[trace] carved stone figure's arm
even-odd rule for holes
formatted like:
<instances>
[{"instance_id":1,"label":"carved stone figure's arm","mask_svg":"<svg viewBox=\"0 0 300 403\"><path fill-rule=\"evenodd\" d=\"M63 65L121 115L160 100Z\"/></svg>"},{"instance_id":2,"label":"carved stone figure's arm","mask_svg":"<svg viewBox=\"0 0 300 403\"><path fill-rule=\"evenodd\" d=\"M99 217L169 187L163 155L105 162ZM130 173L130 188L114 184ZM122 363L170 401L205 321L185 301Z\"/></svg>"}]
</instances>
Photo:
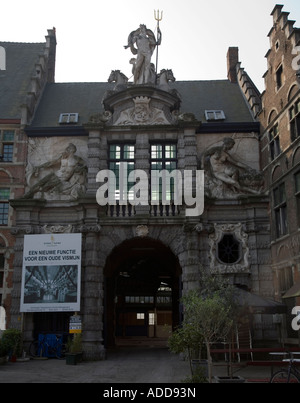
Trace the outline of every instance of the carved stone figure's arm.
<instances>
[{"instance_id":1,"label":"carved stone figure's arm","mask_svg":"<svg viewBox=\"0 0 300 403\"><path fill-rule=\"evenodd\" d=\"M48 168L55 165L61 161L62 156L60 156L55 160L49 161L40 165L40 166L35 167L35 169L41 169Z\"/></svg>"},{"instance_id":2,"label":"carved stone figure's arm","mask_svg":"<svg viewBox=\"0 0 300 403\"><path fill-rule=\"evenodd\" d=\"M229 162L238 167L244 169L249 169L251 168L247 165L235 159L231 156L228 154L227 153L228 158L227 156Z\"/></svg>"}]
</instances>

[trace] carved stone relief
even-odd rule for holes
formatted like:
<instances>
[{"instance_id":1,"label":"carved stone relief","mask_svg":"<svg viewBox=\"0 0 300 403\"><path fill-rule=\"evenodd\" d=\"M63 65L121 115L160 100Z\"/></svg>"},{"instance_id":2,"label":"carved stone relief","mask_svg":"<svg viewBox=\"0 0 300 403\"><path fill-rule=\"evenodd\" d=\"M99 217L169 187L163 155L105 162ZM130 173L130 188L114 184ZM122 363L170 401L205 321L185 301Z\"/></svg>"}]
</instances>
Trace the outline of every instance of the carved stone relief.
<instances>
[{"instance_id":1,"label":"carved stone relief","mask_svg":"<svg viewBox=\"0 0 300 403\"><path fill-rule=\"evenodd\" d=\"M147 225L139 225L137 226L135 231L137 236L140 237L144 237L148 236L149 232L149 229Z\"/></svg>"},{"instance_id":2,"label":"carved stone relief","mask_svg":"<svg viewBox=\"0 0 300 403\"><path fill-rule=\"evenodd\" d=\"M47 200L69 200L76 199L81 195L85 193L86 186L87 164L85 159L87 155L87 146L86 141L77 139L72 143L68 143L66 139L45 138L41 139L29 139L28 164L26 168L26 177L27 187L26 192L23 198L32 199L36 199L43 198Z\"/></svg>"},{"instance_id":3,"label":"carved stone relief","mask_svg":"<svg viewBox=\"0 0 300 403\"><path fill-rule=\"evenodd\" d=\"M151 105L151 98L142 96L133 99L134 107L125 110L121 112L119 117L114 125L146 125L167 124L171 123L167 119L163 111Z\"/></svg>"},{"instance_id":4,"label":"carved stone relief","mask_svg":"<svg viewBox=\"0 0 300 403\"><path fill-rule=\"evenodd\" d=\"M230 152L235 144L235 140L232 138L224 138L222 144L208 148L201 156L201 165L205 172L205 192L208 197L220 199L235 199L238 195L248 194L261 195L264 182L263 174L248 166L241 161L242 156L238 159L233 156Z\"/></svg>"}]
</instances>

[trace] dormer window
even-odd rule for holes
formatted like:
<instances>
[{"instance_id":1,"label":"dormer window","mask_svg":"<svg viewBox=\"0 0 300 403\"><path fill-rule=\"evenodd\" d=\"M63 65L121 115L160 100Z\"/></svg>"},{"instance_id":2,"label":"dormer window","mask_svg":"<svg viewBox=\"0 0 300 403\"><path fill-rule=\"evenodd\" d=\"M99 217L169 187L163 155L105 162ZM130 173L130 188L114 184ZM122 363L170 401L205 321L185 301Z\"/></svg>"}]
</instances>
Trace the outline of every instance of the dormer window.
<instances>
[{"instance_id":1,"label":"dormer window","mask_svg":"<svg viewBox=\"0 0 300 403\"><path fill-rule=\"evenodd\" d=\"M205 116L207 121L214 121L225 120L225 115L223 110L205 110Z\"/></svg>"},{"instance_id":2,"label":"dormer window","mask_svg":"<svg viewBox=\"0 0 300 403\"><path fill-rule=\"evenodd\" d=\"M61 113L59 119L59 124L74 124L78 123L78 119L79 115L78 113Z\"/></svg>"}]
</instances>

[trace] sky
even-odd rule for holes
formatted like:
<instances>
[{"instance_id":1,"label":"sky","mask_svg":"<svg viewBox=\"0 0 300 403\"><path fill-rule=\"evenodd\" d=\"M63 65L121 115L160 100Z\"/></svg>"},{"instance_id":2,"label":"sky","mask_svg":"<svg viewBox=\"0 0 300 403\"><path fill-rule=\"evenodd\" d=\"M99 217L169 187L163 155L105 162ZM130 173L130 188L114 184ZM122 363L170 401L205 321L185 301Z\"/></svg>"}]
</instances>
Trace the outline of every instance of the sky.
<instances>
[{"instance_id":1,"label":"sky","mask_svg":"<svg viewBox=\"0 0 300 403\"><path fill-rule=\"evenodd\" d=\"M281 3L271 0L208 0L155 0L151 1L139 0L51 0L46 2L39 0L11 0L0 3L0 41L21 42L44 42L47 29L56 28L57 44L55 81L60 82L100 82L107 81L111 70L120 70L130 79L132 75L129 61L133 56L130 49L124 50L129 34L143 24L156 33L157 22L154 18L154 10L164 11L160 27L162 34L162 42L158 49L158 71L164 68L172 69L177 81L188 80L215 80L227 78L227 67L226 56L229 46L239 47L239 58L242 66L250 76L260 91L264 90L263 75L267 69L267 62L265 56L269 48L269 40L267 36L273 24L271 13L276 4L284 4L284 11L290 12L289 19L296 20L295 27L300 27L300 0L285 0ZM152 62L156 62L156 53L153 53Z\"/></svg>"}]
</instances>

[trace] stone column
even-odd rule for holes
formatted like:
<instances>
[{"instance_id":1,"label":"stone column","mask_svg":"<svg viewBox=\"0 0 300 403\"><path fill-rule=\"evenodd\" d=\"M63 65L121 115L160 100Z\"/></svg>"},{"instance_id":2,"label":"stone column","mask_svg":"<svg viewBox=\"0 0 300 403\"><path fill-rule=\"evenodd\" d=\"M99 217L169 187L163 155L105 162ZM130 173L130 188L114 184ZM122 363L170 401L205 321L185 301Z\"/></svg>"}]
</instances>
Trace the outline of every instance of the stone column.
<instances>
[{"instance_id":1,"label":"stone column","mask_svg":"<svg viewBox=\"0 0 300 403\"><path fill-rule=\"evenodd\" d=\"M183 285L183 294L193 289L196 289L200 287L200 272L201 268L200 257L200 251L199 236L196 229L202 217L195 217L187 217L184 227L184 232L186 239L186 251L182 265L183 273L182 277ZM195 128L198 124L198 122L185 122L184 132L180 144L184 143L184 149L181 149L181 153L184 154L184 161L181 162L182 168L193 172L193 177L196 178L197 162L197 154L196 133ZM196 182L193 181L193 195L196 191Z\"/></svg>"},{"instance_id":2,"label":"stone column","mask_svg":"<svg viewBox=\"0 0 300 403\"><path fill-rule=\"evenodd\" d=\"M88 169L87 186L87 190L86 195L96 198L96 193L98 188L98 184L96 182L96 178L98 171L99 173L101 163L100 158L101 150L102 152L101 145L101 139L100 137L101 133L100 129L93 128L89 130L88 148Z\"/></svg>"},{"instance_id":3,"label":"stone column","mask_svg":"<svg viewBox=\"0 0 300 403\"><path fill-rule=\"evenodd\" d=\"M20 228L14 227L11 232L14 234L16 239L14 248L15 252L14 261L13 286L13 289L11 293L11 311L10 309L11 316L11 320L10 327L15 328L21 330L21 323L20 302L21 292L22 270L23 253L24 237L24 233Z\"/></svg>"},{"instance_id":4,"label":"stone column","mask_svg":"<svg viewBox=\"0 0 300 403\"><path fill-rule=\"evenodd\" d=\"M135 170L143 170L147 175L149 179L150 176L150 165L149 161L150 159L148 134L146 133L136 134L135 155ZM150 208L149 204L148 206L137 205L135 208L136 215L149 215Z\"/></svg>"},{"instance_id":5,"label":"stone column","mask_svg":"<svg viewBox=\"0 0 300 403\"><path fill-rule=\"evenodd\" d=\"M185 294L189 291L195 289L199 289L201 280L201 270L202 266L200 260L200 253L199 236L195 228L195 224L190 223L184 226L184 231L186 239L186 250L180 257L182 268L183 294Z\"/></svg>"},{"instance_id":6,"label":"stone column","mask_svg":"<svg viewBox=\"0 0 300 403\"><path fill-rule=\"evenodd\" d=\"M82 314L83 332L82 334L84 358L88 360L101 360L105 359L105 349L103 345L103 268L99 267L97 255L100 227L98 224L90 224L83 225L82 231L85 232L84 246L85 254L85 264L83 268L82 279L82 305L81 310ZM89 209L89 218L93 215L91 209Z\"/></svg>"},{"instance_id":7,"label":"stone column","mask_svg":"<svg viewBox=\"0 0 300 403\"><path fill-rule=\"evenodd\" d=\"M196 174L197 166L197 149L196 136L195 127L189 127L184 129L184 170L188 170L193 171L193 176L197 175ZM197 191L196 190L196 184L193 180L193 192Z\"/></svg>"}]
</instances>

